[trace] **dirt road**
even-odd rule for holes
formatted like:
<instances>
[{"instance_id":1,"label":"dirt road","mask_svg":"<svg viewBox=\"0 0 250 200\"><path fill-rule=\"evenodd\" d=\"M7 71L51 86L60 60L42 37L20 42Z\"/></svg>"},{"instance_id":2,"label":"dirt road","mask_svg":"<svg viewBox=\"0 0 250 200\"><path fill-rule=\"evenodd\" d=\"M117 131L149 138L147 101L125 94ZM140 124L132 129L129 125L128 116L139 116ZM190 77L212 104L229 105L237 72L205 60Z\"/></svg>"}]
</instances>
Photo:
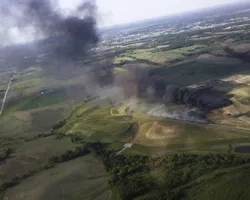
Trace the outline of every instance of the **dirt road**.
<instances>
[{"instance_id":1,"label":"dirt road","mask_svg":"<svg viewBox=\"0 0 250 200\"><path fill-rule=\"evenodd\" d=\"M11 84L13 79L15 75L13 75L13 76L10 80L8 84L7 90L6 91L4 95L4 99L3 97L0 113L0 117L1 116L4 109L5 104L8 93L11 87Z\"/></svg>"}]
</instances>

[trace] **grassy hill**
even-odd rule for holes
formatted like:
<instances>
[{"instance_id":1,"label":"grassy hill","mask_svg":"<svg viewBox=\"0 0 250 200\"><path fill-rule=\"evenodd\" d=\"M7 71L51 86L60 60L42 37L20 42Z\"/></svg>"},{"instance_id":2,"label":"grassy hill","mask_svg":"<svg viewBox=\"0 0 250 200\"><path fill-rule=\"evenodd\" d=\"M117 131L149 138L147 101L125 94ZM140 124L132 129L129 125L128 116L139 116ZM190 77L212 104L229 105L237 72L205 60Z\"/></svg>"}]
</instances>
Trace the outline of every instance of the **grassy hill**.
<instances>
[{"instance_id":1,"label":"grassy hill","mask_svg":"<svg viewBox=\"0 0 250 200\"><path fill-rule=\"evenodd\" d=\"M233 145L234 148L242 143L250 143L250 137L248 129L232 128L224 126L202 124L175 120L171 119L152 117L148 116L146 111L143 113L135 110L131 113L122 112L122 109L126 103L119 107L110 105L100 106L90 102L78 107L70 116L58 124L53 131L56 134L61 137L66 136L89 142L95 142L110 143L112 147L116 143L122 143L131 142L135 144L132 148L127 150L129 152L140 147L141 144L155 150L151 153L156 153L157 150L164 149L166 153L170 151L185 152L221 152L226 153L228 150L228 145Z\"/></svg>"}]
</instances>

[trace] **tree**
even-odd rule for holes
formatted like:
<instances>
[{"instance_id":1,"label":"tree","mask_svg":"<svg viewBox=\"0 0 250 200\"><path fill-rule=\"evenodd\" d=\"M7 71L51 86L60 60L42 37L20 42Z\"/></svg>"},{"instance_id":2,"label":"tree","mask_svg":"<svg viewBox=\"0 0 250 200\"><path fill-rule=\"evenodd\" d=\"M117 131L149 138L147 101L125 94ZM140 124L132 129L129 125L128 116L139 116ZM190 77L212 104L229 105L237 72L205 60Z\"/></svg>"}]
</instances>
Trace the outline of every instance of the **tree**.
<instances>
[{"instance_id":1,"label":"tree","mask_svg":"<svg viewBox=\"0 0 250 200\"><path fill-rule=\"evenodd\" d=\"M232 144L229 144L228 147L228 151L229 155L231 152L232 154L233 148Z\"/></svg>"}]
</instances>

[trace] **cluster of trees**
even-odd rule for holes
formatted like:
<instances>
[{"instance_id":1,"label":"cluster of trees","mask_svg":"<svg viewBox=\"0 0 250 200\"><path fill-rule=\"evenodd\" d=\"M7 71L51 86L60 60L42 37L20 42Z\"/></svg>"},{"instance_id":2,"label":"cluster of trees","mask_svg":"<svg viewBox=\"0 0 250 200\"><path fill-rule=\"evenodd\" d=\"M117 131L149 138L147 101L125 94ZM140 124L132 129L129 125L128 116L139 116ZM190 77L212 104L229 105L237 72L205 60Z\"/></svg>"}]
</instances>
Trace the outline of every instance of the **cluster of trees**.
<instances>
[{"instance_id":1,"label":"cluster of trees","mask_svg":"<svg viewBox=\"0 0 250 200\"><path fill-rule=\"evenodd\" d=\"M71 140L71 142L77 144L85 142L84 141L84 137L83 136L76 133L74 134L73 134L70 136Z\"/></svg>"},{"instance_id":2,"label":"cluster of trees","mask_svg":"<svg viewBox=\"0 0 250 200\"><path fill-rule=\"evenodd\" d=\"M241 52L237 52L230 48L231 47L227 47L223 50L230 55L232 57L237 58L246 62L250 62L250 51Z\"/></svg>"},{"instance_id":3,"label":"cluster of trees","mask_svg":"<svg viewBox=\"0 0 250 200\"><path fill-rule=\"evenodd\" d=\"M87 155L89 152L90 154L90 152L87 146L85 145L84 145L80 147L77 147L73 150L69 150L67 151L63 154L59 156L54 156L50 158L50 163L54 164L68 161L74 159L78 157Z\"/></svg>"},{"instance_id":4,"label":"cluster of trees","mask_svg":"<svg viewBox=\"0 0 250 200\"><path fill-rule=\"evenodd\" d=\"M155 177L154 173L156 169L151 168L152 166L148 163L151 163L151 158L147 156L142 156L136 155L132 156L126 155L117 155L115 151L105 151L101 143L97 143L91 146L99 156L101 156L106 167L109 172L109 183L112 187L116 187L116 188L119 193L121 198L127 200L133 199L137 197L142 196L154 191L154 194L150 195L149 199L160 199L164 200L169 199L176 200L181 198L182 193L168 190L168 185L165 185L166 180L164 178L164 184ZM175 180L174 174L172 177L172 181Z\"/></svg>"},{"instance_id":5,"label":"cluster of trees","mask_svg":"<svg viewBox=\"0 0 250 200\"><path fill-rule=\"evenodd\" d=\"M42 133L35 136L29 137L23 137L25 136L19 137L0 137L0 146L1 144L6 145L7 142L8 144L16 141L22 141L26 142L36 140L47 137L54 135L51 133Z\"/></svg>"},{"instance_id":6,"label":"cluster of trees","mask_svg":"<svg viewBox=\"0 0 250 200\"><path fill-rule=\"evenodd\" d=\"M152 158L150 161L150 168L164 169L163 168L173 169L177 168L181 166L194 165L198 164L207 167L216 167L214 168L223 167L229 167L243 164L250 163L250 158L248 157L238 156L231 154L210 154L212 153L206 154L188 154L182 153L184 154L176 154L168 156L161 158Z\"/></svg>"},{"instance_id":7,"label":"cluster of trees","mask_svg":"<svg viewBox=\"0 0 250 200\"><path fill-rule=\"evenodd\" d=\"M59 122L52 126L52 131L58 130L58 129L62 128L65 124L67 122L63 121L59 121Z\"/></svg>"},{"instance_id":8,"label":"cluster of trees","mask_svg":"<svg viewBox=\"0 0 250 200\"><path fill-rule=\"evenodd\" d=\"M9 148L1 150L0 155L0 162L2 162L8 158L10 157L10 155L15 151L11 148Z\"/></svg>"},{"instance_id":9,"label":"cluster of trees","mask_svg":"<svg viewBox=\"0 0 250 200\"><path fill-rule=\"evenodd\" d=\"M236 42L249 41L250 40L250 36L248 32L243 32L239 33L234 33L230 34L229 38L230 37L231 40L233 38L235 41Z\"/></svg>"},{"instance_id":10,"label":"cluster of trees","mask_svg":"<svg viewBox=\"0 0 250 200\"><path fill-rule=\"evenodd\" d=\"M26 142L34 140L37 140L42 138L49 137L53 135L53 133L40 133L42 134L38 134L37 136L28 137L24 137L24 141Z\"/></svg>"},{"instance_id":11,"label":"cluster of trees","mask_svg":"<svg viewBox=\"0 0 250 200\"><path fill-rule=\"evenodd\" d=\"M115 151L106 151L102 143L94 143L90 146L102 159L109 173L109 181L110 185L116 188L122 199L133 199L142 196L146 199L176 200L182 199L185 195L185 191L178 188L185 185L206 173L210 172L216 169L239 165L247 163L250 163L250 158L237 156L230 154L175 154L163 157L154 157L134 155L117 155Z\"/></svg>"}]
</instances>

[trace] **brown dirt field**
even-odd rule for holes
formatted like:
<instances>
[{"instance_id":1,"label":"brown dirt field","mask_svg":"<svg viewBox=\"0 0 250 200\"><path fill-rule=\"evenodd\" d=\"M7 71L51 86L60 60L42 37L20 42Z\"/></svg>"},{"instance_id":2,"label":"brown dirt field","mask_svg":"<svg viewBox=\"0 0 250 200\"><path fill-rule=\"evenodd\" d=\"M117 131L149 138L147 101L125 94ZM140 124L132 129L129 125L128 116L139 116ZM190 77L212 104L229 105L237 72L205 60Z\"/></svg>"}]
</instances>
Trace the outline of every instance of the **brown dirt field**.
<instances>
[{"instance_id":1,"label":"brown dirt field","mask_svg":"<svg viewBox=\"0 0 250 200\"><path fill-rule=\"evenodd\" d=\"M197 58L198 60L203 59L214 59L217 57L211 54L202 54Z\"/></svg>"},{"instance_id":2,"label":"brown dirt field","mask_svg":"<svg viewBox=\"0 0 250 200\"><path fill-rule=\"evenodd\" d=\"M237 108L233 105L232 105L222 108L223 114L226 115L236 115L240 114L240 113Z\"/></svg>"},{"instance_id":3,"label":"brown dirt field","mask_svg":"<svg viewBox=\"0 0 250 200\"><path fill-rule=\"evenodd\" d=\"M244 116L238 118L241 120L241 121L247 123L245 124L250 124L250 117Z\"/></svg>"},{"instance_id":4,"label":"brown dirt field","mask_svg":"<svg viewBox=\"0 0 250 200\"><path fill-rule=\"evenodd\" d=\"M238 53L243 53L250 52L250 43L244 43L242 44L234 45L230 47L232 50Z\"/></svg>"},{"instance_id":5,"label":"brown dirt field","mask_svg":"<svg viewBox=\"0 0 250 200\"><path fill-rule=\"evenodd\" d=\"M213 111L208 114L207 113L207 118L216 124L224 125L229 126L240 128L250 128L250 119L248 116L244 116L244 114L238 110L235 106L236 105L232 105L216 110ZM242 111L244 111L244 109L239 109Z\"/></svg>"},{"instance_id":6,"label":"brown dirt field","mask_svg":"<svg viewBox=\"0 0 250 200\"><path fill-rule=\"evenodd\" d=\"M231 99L234 105L240 113L245 113L250 112L250 106L248 105L243 104L236 99L237 98L233 98Z\"/></svg>"},{"instance_id":7,"label":"brown dirt field","mask_svg":"<svg viewBox=\"0 0 250 200\"><path fill-rule=\"evenodd\" d=\"M29 111L21 111L13 113L13 117L14 117L19 120L27 122L29 121L33 121L32 120L31 112Z\"/></svg>"}]
</instances>

